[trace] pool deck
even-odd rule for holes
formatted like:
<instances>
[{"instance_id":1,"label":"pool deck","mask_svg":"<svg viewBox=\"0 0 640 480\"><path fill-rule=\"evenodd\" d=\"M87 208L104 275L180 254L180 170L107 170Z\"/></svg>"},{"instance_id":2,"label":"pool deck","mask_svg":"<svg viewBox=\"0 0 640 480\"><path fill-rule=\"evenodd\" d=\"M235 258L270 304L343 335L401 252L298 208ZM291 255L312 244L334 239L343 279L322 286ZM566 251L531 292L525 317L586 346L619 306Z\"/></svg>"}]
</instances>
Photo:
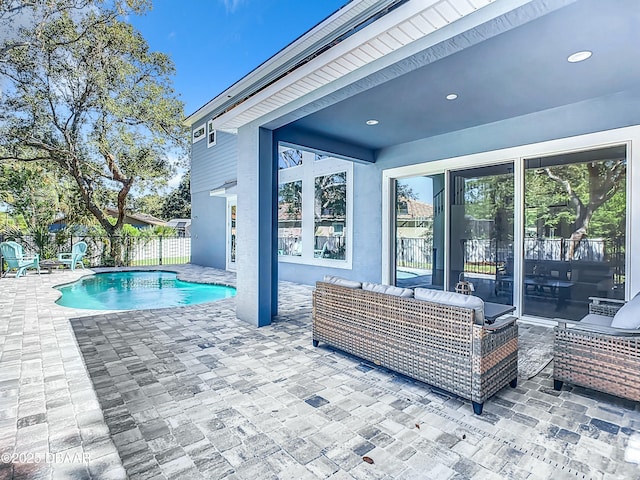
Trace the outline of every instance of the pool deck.
<instances>
[{"instance_id":1,"label":"pool deck","mask_svg":"<svg viewBox=\"0 0 640 480\"><path fill-rule=\"evenodd\" d=\"M551 364L531 380L521 379L517 389L505 388L485 403L483 416L474 416L467 401L326 347L311 347L311 287L284 282L280 283L280 316L269 326L259 329L235 319L235 298L207 304L156 310L109 312L86 311L57 306L55 285L71 282L90 271L55 270L50 274L0 279L0 479L174 479L398 479L640 479L640 405L577 387L565 386L560 393L552 389ZM235 274L186 264L161 268L178 272L181 279L235 285ZM521 325L521 336L531 339L551 336L550 328Z\"/></svg>"}]
</instances>

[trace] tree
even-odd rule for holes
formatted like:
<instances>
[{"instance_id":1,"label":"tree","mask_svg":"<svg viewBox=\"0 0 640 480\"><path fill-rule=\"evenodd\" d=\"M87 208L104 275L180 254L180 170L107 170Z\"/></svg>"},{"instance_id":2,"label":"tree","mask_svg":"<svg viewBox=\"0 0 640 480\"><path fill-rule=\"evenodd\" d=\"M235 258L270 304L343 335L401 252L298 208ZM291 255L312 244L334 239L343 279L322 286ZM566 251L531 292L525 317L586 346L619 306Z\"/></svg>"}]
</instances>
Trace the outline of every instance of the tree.
<instances>
[{"instance_id":1,"label":"tree","mask_svg":"<svg viewBox=\"0 0 640 480\"><path fill-rule=\"evenodd\" d=\"M624 157L600 159L593 161L552 166L538 169L527 172L527 225L537 229L543 226L562 230L565 226L565 233L560 235L569 239L568 259L573 259L575 249L583 238L597 236L609 239L613 239L624 235L624 225L626 196L624 191L626 171L626 161Z\"/></svg>"},{"instance_id":2,"label":"tree","mask_svg":"<svg viewBox=\"0 0 640 480\"><path fill-rule=\"evenodd\" d=\"M570 236L570 250L569 257L573 258L573 250L579 241L587 234L589 226L596 210L612 198L616 192L626 174L626 163L624 158L585 163L579 171L571 172L571 167L579 167L575 165L553 169L547 167L544 170L547 176L563 188L567 195L571 206L575 209L574 229ZM575 174L576 181L571 182L571 173ZM582 186L584 191L579 191Z\"/></svg>"},{"instance_id":3,"label":"tree","mask_svg":"<svg viewBox=\"0 0 640 480\"><path fill-rule=\"evenodd\" d=\"M182 178L178 187L167 196L164 200L160 216L165 220L169 220L173 218L191 218L191 204L190 181L190 172L187 172Z\"/></svg>"},{"instance_id":4,"label":"tree","mask_svg":"<svg viewBox=\"0 0 640 480\"><path fill-rule=\"evenodd\" d=\"M0 74L7 84L0 105L0 161L44 162L73 180L74 192L111 239L111 255L118 260L119 244L117 240L123 225L129 193L135 188L144 189L165 181L175 168L166 153L182 150L187 135L182 125L183 107L172 89L173 64L166 55L152 52L140 34L118 16L128 4L140 9L147 2L137 1L95 4L58 0L55 4L87 5L83 9L63 10L45 16L43 21L19 30L19 37L1 46L6 55L0 65ZM107 206L118 208L115 223L110 222L106 213ZM48 2L36 1L35 5L41 7Z\"/></svg>"}]
</instances>

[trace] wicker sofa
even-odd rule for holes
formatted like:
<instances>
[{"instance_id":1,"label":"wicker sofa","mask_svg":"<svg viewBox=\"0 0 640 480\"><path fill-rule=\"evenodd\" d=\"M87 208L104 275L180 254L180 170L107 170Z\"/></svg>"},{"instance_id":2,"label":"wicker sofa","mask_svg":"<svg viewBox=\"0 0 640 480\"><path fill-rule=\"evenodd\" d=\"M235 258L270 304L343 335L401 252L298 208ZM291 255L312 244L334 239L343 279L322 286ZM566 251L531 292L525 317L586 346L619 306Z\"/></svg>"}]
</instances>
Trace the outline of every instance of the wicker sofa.
<instances>
[{"instance_id":1,"label":"wicker sofa","mask_svg":"<svg viewBox=\"0 0 640 480\"><path fill-rule=\"evenodd\" d=\"M475 414L481 414L484 401L508 384L515 388L517 381L518 328L514 317L488 325L484 324L481 310L411 298L406 290L388 286L386 290L397 289L393 294L359 288L358 282L346 282L347 286L319 281L313 293L313 346L322 342L382 366L471 400Z\"/></svg>"},{"instance_id":2,"label":"wicker sofa","mask_svg":"<svg viewBox=\"0 0 640 480\"><path fill-rule=\"evenodd\" d=\"M561 390L564 382L585 387L635 401L640 401L640 295L636 295L632 300L626 303L620 300L592 297L588 315L579 322L560 320L555 328L554 353L554 389Z\"/></svg>"}]
</instances>

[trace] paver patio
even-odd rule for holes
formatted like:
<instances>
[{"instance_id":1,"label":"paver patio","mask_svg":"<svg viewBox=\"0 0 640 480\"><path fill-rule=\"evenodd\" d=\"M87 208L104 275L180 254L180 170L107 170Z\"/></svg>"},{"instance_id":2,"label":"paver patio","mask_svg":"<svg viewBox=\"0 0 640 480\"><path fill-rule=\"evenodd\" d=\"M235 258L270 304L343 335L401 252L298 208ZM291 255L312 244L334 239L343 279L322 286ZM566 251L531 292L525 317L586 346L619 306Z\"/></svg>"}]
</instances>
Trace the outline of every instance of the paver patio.
<instances>
[{"instance_id":1,"label":"paver patio","mask_svg":"<svg viewBox=\"0 0 640 480\"><path fill-rule=\"evenodd\" d=\"M52 273L0 280L0 478L108 478L349 479L456 479L639 478L638 455L640 412L638 404L576 387L553 391L550 365L531 380L521 380L516 389L505 388L487 402L482 416L473 415L469 402L324 346L311 347L311 287L287 283L280 284L280 315L272 325L258 329L235 319L235 299L181 308L111 313L74 310L53 304L58 292L50 287L73 280L88 272L56 271ZM182 279L234 283L234 274L188 265L164 268L179 271ZM551 329L521 324L521 336L551 336Z\"/></svg>"}]
</instances>

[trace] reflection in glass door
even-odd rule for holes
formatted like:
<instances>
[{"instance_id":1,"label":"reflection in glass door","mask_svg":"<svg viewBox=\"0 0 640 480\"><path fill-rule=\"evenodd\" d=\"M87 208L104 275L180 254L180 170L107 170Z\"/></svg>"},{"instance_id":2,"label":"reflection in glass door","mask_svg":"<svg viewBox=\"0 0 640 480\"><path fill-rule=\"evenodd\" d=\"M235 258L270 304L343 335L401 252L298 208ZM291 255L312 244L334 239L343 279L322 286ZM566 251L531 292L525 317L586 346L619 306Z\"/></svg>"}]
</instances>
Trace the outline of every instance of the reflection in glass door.
<instances>
[{"instance_id":1,"label":"reflection in glass door","mask_svg":"<svg viewBox=\"0 0 640 480\"><path fill-rule=\"evenodd\" d=\"M236 219L237 201L235 196L228 199L227 204L227 270L236 270Z\"/></svg>"},{"instance_id":2,"label":"reflection in glass door","mask_svg":"<svg viewBox=\"0 0 640 480\"><path fill-rule=\"evenodd\" d=\"M625 272L626 202L626 145L610 147L538 158L525 159L525 179L523 313L548 318L558 317L579 320L588 313L589 297L624 298Z\"/></svg>"},{"instance_id":3,"label":"reflection in glass door","mask_svg":"<svg viewBox=\"0 0 640 480\"><path fill-rule=\"evenodd\" d=\"M445 259L444 242L444 174L426 175L397 180L396 185L396 213L395 218L396 270L395 285L405 287L419 287L443 289L444 283L444 263Z\"/></svg>"},{"instance_id":4,"label":"reflection in glass door","mask_svg":"<svg viewBox=\"0 0 640 480\"><path fill-rule=\"evenodd\" d=\"M514 183L513 164L509 163L472 169L450 172L450 221L449 290L454 290L457 282L462 279L472 283L474 294L486 301L513 305L514 263L513 236L514 232Z\"/></svg>"}]
</instances>

